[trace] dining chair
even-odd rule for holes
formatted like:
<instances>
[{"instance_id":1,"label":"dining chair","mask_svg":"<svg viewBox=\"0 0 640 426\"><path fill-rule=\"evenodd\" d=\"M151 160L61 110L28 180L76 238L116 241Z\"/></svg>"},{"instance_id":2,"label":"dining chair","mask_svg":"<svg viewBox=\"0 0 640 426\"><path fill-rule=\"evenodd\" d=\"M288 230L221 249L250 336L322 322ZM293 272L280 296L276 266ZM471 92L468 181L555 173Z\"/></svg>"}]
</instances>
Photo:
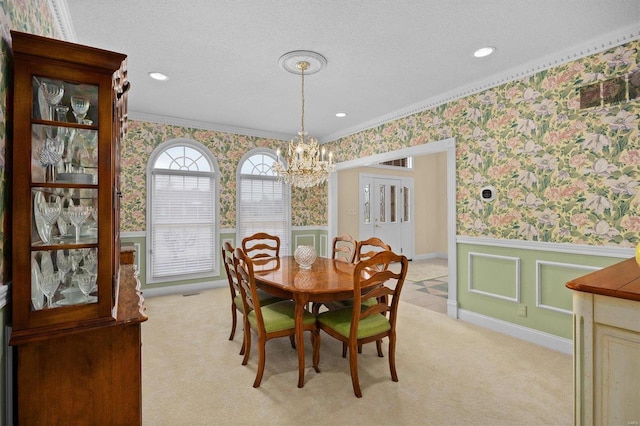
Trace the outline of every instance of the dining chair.
<instances>
[{"instance_id":1,"label":"dining chair","mask_svg":"<svg viewBox=\"0 0 640 426\"><path fill-rule=\"evenodd\" d=\"M350 235L345 233L334 238L332 244L332 254L331 258L340 261L347 263L353 263L356 257L357 240L356 240ZM334 307L334 302L329 302L325 303L321 302L314 302L312 305L312 312L317 315L323 305L330 309ZM342 307L339 301L337 307Z\"/></svg>"},{"instance_id":2,"label":"dining chair","mask_svg":"<svg viewBox=\"0 0 640 426\"><path fill-rule=\"evenodd\" d=\"M232 326L229 340L233 340L235 335L237 320L237 312L244 313L244 308L241 295L239 282L234 263L234 252L235 248L227 241L223 243L221 251L226 274L227 275L231 298ZM284 300L259 289L258 295L261 305L266 305ZM240 355L244 355L244 342L240 351Z\"/></svg>"},{"instance_id":3,"label":"dining chair","mask_svg":"<svg viewBox=\"0 0 640 426\"><path fill-rule=\"evenodd\" d=\"M357 397L362 397L358 374L358 347L369 342L379 341L385 338L389 338L389 348L388 353L390 373L393 381L398 382L395 360L396 336L396 323L400 296L408 268L408 260L405 256L396 254L390 251L382 251L356 264L353 278L354 294L354 302L352 306L340 309L322 312L317 317L318 327L326 333L342 342L349 350L349 361L352 383L354 392ZM398 262L401 266L397 272L383 266ZM371 299L377 301L374 305L368 306L363 304L363 299Z\"/></svg>"},{"instance_id":4,"label":"dining chair","mask_svg":"<svg viewBox=\"0 0 640 426\"><path fill-rule=\"evenodd\" d=\"M356 255L357 241L350 235L345 233L341 235L334 238L332 244L332 258L338 260L343 261L349 263L353 263L355 259Z\"/></svg>"},{"instance_id":5,"label":"dining chair","mask_svg":"<svg viewBox=\"0 0 640 426\"><path fill-rule=\"evenodd\" d=\"M249 257L253 259L267 257L279 257L280 253L280 237L263 232L259 232L244 238L243 237L241 245L243 250Z\"/></svg>"},{"instance_id":6,"label":"dining chair","mask_svg":"<svg viewBox=\"0 0 640 426\"><path fill-rule=\"evenodd\" d=\"M268 340L275 338L287 336L291 339L295 334L295 303L291 300L284 300L264 306L260 302L254 274L253 261L242 249L238 248L234 252L234 263L240 288L244 310L247 314L243 316L244 320L244 357L241 365L246 365L250 355L252 331L256 333L258 338L258 365L256 377L253 386L255 388L259 387L263 376L265 364L265 347ZM311 339L313 351L313 368L318 372L320 336L316 323L316 317L305 309L303 313L303 331L311 331Z\"/></svg>"}]
</instances>

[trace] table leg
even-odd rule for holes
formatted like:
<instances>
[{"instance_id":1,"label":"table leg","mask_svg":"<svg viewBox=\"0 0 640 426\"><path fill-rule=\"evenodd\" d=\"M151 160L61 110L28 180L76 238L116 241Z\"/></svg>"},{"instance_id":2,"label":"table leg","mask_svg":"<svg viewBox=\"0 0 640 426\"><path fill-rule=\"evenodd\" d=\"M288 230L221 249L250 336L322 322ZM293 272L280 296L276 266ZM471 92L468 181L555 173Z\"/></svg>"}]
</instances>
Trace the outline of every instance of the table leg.
<instances>
[{"instance_id":1,"label":"table leg","mask_svg":"<svg viewBox=\"0 0 640 426\"><path fill-rule=\"evenodd\" d=\"M304 384L305 357L304 340L304 331L303 327L304 309L308 301L308 296L301 293L296 293L294 297L295 305L295 326L296 342L298 354L299 368L299 375L298 388L302 388Z\"/></svg>"}]
</instances>

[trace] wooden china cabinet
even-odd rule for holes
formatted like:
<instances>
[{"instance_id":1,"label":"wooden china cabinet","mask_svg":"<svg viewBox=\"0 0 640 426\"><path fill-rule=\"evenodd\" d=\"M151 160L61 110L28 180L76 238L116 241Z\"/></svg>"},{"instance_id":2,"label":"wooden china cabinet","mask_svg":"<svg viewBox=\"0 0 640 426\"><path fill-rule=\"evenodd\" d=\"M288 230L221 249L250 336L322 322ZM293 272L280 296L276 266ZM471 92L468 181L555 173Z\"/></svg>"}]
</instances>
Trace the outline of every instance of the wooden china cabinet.
<instances>
[{"instance_id":1,"label":"wooden china cabinet","mask_svg":"<svg viewBox=\"0 0 640 426\"><path fill-rule=\"evenodd\" d=\"M19 32L11 31L14 61L12 188L12 326L10 342L15 348L14 420L20 424L141 424L141 368L140 323L146 320L131 250L121 252L119 232L120 184L120 141L125 132L128 82L125 55Z\"/></svg>"}]
</instances>

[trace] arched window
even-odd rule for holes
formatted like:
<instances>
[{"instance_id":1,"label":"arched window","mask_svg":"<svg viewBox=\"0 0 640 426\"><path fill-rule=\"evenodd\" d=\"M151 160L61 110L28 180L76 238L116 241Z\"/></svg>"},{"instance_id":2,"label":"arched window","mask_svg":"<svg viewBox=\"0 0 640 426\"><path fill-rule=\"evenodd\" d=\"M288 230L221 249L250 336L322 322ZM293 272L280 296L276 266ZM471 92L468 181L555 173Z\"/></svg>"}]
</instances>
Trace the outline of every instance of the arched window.
<instances>
[{"instance_id":1,"label":"arched window","mask_svg":"<svg viewBox=\"0 0 640 426\"><path fill-rule=\"evenodd\" d=\"M165 142L156 148L150 157L147 170L147 281L152 282L172 281L218 275L218 261L216 255L218 236L218 177L216 160L208 149L198 142L187 139L174 139Z\"/></svg>"},{"instance_id":2,"label":"arched window","mask_svg":"<svg viewBox=\"0 0 640 426\"><path fill-rule=\"evenodd\" d=\"M237 177L237 232L238 241L257 232L266 232L279 237L281 241L280 254L285 255L290 254L290 194L289 187L278 179L272 167L277 155L271 149L257 148L246 154L239 163Z\"/></svg>"}]
</instances>

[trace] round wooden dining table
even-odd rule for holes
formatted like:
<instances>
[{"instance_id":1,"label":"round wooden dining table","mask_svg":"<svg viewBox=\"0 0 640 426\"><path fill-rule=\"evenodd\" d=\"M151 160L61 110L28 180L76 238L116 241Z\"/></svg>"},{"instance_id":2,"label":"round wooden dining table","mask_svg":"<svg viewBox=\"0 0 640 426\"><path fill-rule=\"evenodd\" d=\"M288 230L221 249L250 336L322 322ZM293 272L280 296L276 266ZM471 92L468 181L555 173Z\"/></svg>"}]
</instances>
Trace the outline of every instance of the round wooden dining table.
<instances>
[{"instance_id":1,"label":"round wooden dining table","mask_svg":"<svg viewBox=\"0 0 640 426\"><path fill-rule=\"evenodd\" d=\"M254 260L254 273L257 286L267 292L279 297L292 299L295 303L295 335L299 366L299 376L298 387L302 388L304 384L305 357L302 321L305 307L309 302L327 302L347 299L353 297L353 282L354 264L328 258L318 257L313 264L310 269L302 269L296 262L293 256L283 256L276 258L272 258L262 261Z\"/></svg>"}]
</instances>

